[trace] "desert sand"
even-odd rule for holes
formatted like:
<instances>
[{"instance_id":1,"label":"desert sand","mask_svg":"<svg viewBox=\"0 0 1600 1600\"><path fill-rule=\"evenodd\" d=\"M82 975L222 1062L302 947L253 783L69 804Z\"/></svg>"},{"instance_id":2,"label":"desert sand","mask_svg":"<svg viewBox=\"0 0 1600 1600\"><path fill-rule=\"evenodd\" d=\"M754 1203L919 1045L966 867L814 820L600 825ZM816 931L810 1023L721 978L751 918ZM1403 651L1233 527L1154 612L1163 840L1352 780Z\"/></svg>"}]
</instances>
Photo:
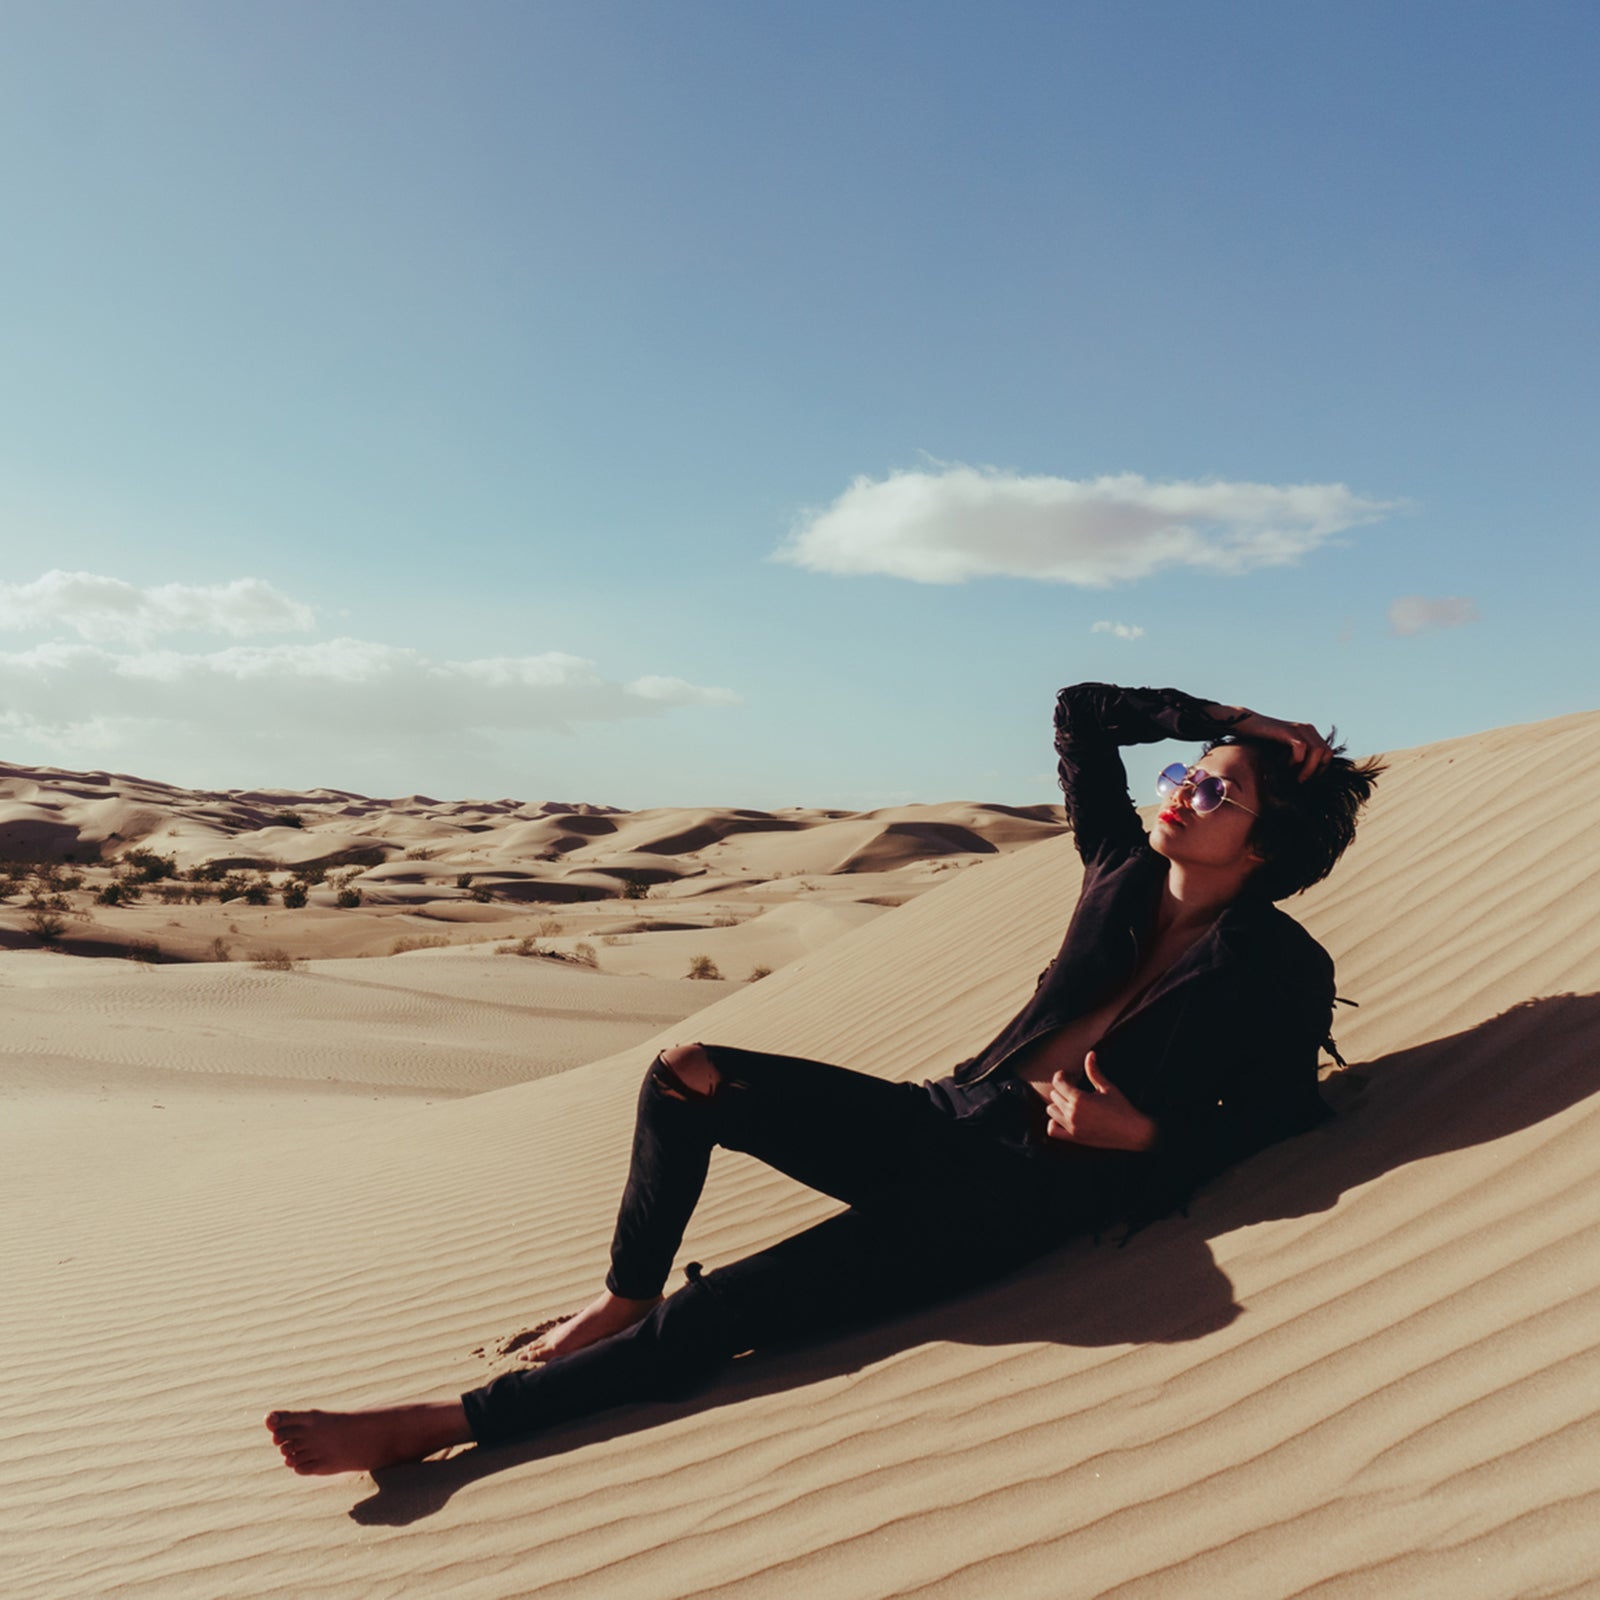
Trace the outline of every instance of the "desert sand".
<instances>
[{"instance_id":1,"label":"desert sand","mask_svg":"<svg viewBox=\"0 0 1600 1600\"><path fill-rule=\"evenodd\" d=\"M658 1046L695 1037L812 1055L897 1079L941 1075L1008 1018L1059 941L1080 874L1057 810L956 804L873 813L641 812L279 794L198 796L110 774L0 773L0 857L47 850L110 861L144 848L187 870L224 857L265 863L279 902L91 904L114 869L85 866L52 949L39 946L21 888L6 904L0 1177L6 1229L0 1515L9 1597L735 1596L1508 1597L1594 1594L1600 1578L1600 871L1592 854L1598 712L1396 752L1354 847L1331 880L1288 904L1339 964L1342 1116L1247 1163L1123 1248L1080 1242L982 1294L808 1351L749 1357L698 1399L616 1411L526 1442L367 1475L302 1480L284 1468L260 1424L265 1409L451 1396L499 1369L512 1334L585 1302L599 1284L641 1073ZM717 1263L763 1245L833 1208L744 1158L721 1152L681 1259ZM296 865L358 850L300 909L280 904ZM688 979L699 954L727 976Z\"/></svg>"}]
</instances>

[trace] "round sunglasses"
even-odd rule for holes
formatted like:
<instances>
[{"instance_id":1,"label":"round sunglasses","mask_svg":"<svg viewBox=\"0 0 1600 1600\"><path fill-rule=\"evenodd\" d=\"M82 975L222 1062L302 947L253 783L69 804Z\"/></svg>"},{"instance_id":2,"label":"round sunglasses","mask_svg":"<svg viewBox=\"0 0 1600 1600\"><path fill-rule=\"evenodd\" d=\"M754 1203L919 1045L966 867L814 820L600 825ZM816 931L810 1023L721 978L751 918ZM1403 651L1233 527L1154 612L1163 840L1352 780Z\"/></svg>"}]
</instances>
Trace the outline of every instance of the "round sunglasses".
<instances>
[{"instance_id":1,"label":"round sunglasses","mask_svg":"<svg viewBox=\"0 0 1600 1600\"><path fill-rule=\"evenodd\" d=\"M1158 774L1155 787L1159 798L1170 799L1186 786L1190 789L1189 806L1196 815L1208 815L1225 803L1232 804L1254 816L1261 815L1228 795L1228 780L1211 774L1199 767L1186 767L1181 763L1172 763Z\"/></svg>"}]
</instances>

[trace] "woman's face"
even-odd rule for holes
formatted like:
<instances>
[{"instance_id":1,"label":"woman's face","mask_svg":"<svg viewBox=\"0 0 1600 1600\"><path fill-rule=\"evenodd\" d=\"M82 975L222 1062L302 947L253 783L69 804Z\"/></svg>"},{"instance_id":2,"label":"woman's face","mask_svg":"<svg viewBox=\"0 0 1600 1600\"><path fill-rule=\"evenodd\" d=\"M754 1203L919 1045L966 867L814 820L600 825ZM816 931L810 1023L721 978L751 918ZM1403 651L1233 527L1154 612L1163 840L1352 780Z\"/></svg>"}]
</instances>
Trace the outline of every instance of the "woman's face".
<instances>
[{"instance_id":1,"label":"woman's face","mask_svg":"<svg viewBox=\"0 0 1600 1600\"><path fill-rule=\"evenodd\" d=\"M1255 866L1261 859L1247 844L1256 819L1251 813L1263 809L1257 772L1249 748L1241 745L1219 746L1194 763L1208 773L1227 780L1228 801L1203 816L1192 810L1192 790L1186 787L1165 802L1150 837L1152 848L1170 860L1191 867L1237 868Z\"/></svg>"}]
</instances>

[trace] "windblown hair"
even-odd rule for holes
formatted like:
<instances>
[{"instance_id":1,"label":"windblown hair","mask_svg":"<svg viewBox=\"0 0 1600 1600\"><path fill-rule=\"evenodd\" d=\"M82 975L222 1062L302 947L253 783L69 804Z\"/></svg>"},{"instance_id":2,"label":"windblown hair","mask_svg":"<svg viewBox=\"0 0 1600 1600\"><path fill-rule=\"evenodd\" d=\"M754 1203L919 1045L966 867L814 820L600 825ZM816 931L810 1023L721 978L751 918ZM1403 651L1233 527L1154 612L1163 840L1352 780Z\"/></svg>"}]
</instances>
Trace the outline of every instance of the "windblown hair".
<instances>
[{"instance_id":1,"label":"windblown hair","mask_svg":"<svg viewBox=\"0 0 1600 1600\"><path fill-rule=\"evenodd\" d=\"M1250 846L1265 859L1250 880L1250 889L1275 901L1297 894L1325 878L1354 838L1358 814L1387 766L1373 756L1355 762L1344 756L1344 745L1333 744L1334 756L1316 776L1301 783L1289 747L1281 742L1227 734L1206 744L1206 752L1221 745L1242 745L1250 749L1258 776L1262 810L1251 831Z\"/></svg>"}]
</instances>

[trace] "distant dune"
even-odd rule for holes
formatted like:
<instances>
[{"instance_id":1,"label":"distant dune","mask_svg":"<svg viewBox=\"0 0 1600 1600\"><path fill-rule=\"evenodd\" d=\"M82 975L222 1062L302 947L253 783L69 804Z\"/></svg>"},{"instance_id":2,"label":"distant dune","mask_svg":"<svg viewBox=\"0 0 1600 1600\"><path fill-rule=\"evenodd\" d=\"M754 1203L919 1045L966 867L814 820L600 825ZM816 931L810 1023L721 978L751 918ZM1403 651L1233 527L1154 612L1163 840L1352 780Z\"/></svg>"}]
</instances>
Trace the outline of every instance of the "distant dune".
<instances>
[{"instance_id":1,"label":"distant dune","mask_svg":"<svg viewBox=\"0 0 1600 1600\"><path fill-rule=\"evenodd\" d=\"M23 882L6 903L0 1188L7 1228L1 1475L8 1597L501 1597L1077 1597L1548 1597L1592 1594L1600 1568L1600 869L1591 845L1600 712L1397 752L1355 846L1332 880L1288 905L1337 959L1345 1071L1327 1085L1343 1116L1245 1165L1124 1248L1076 1243L991 1291L813 1351L751 1357L702 1398L608 1413L525 1444L368 1476L302 1481L282 1468L259 1423L268 1405L350 1404L461 1391L496 1369L504 1336L587 1300L601 1277L640 1076L655 1047L687 1037L799 1052L901 1080L942 1074L1010 1015L1059 941L1081 877L1057 810L960 803L871 813L579 810L316 794L192 795L131 779L6 768L0 779L1 854L158 852L185 870L224 858L267 862L275 886L304 864L358 850L352 908L324 885L298 910L144 899L72 917L112 876L97 865L72 892L65 948L154 938L174 960L92 961L37 947ZM826 1214L832 1205L742 1157L719 1155L682 1259L724 1262ZM597 961L497 959L474 935L594 952ZM757 983L685 979L695 954L742 980L749 965L776 969ZM462 943L357 960L423 929ZM237 958L270 938L290 954L289 970L261 970ZM199 961L214 937L235 940L234 961ZM534 902L563 886L593 899Z\"/></svg>"},{"instance_id":2,"label":"distant dune","mask_svg":"<svg viewBox=\"0 0 1600 1600\"><path fill-rule=\"evenodd\" d=\"M292 959L386 955L419 946L512 940L559 961L580 959L600 972L660 978L683 977L697 955L728 980L777 966L925 891L952 869L1062 832L1060 806L921 805L867 812L666 808L632 812L584 803L369 798L342 791L194 791L123 775L0 766L0 863L10 863L0 891L0 948L47 948L85 955L127 954L148 962L239 960L279 951Z\"/></svg>"}]
</instances>

